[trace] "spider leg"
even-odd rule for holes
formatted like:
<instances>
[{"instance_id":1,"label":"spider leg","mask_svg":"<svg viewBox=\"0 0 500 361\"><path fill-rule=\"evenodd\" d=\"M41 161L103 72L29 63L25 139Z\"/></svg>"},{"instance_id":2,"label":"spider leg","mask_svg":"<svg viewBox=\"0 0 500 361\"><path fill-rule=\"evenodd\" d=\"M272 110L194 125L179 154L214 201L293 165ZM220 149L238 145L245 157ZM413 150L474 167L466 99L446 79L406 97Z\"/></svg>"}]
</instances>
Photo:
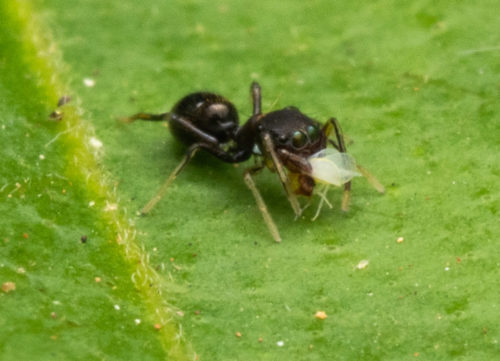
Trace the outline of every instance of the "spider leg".
<instances>
[{"instance_id":1,"label":"spider leg","mask_svg":"<svg viewBox=\"0 0 500 361\"><path fill-rule=\"evenodd\" d=\"M140 112L128 117L120 118L121 121L128 123L130 123L136 120L155 121L161 121L168 120L170 113L154 114Z\"/></svg>"},{"instance_id":2,"label":"spider leg","mask_svg":"<svg viewBox=\"0 0 500 361\"><path fill-rule=\"evenodd\" d=\"M253 104L253 116L256 116L261 114L261 89L260 85L256 82L251 83L251 92Z\"/></svg>"},{"instance_id":3,"label":"spider leg","mask_svg":"<svg viewBox=\"0 0 500 361\"><path fill-rule=\"evenodd\" d=\"M244 175L244 180L246 184L251 191L256 201L257 205L272 236L277 243L281 242L281 238L277 227L271 216L263 199L251 175L260 171L264 167L261 165L256 165L252 167L245 170Z\"/></svg>"},{"instance_id":4,"label":"spider leg","mask_svg":"<svg viewBox=\"0 0 500 361\"><path fill-rule=\"evenodd\" d=\"M297 218L301 215L302 211L298 200L296 196L291 187L290 181L286 172L284 166L277 155L274 149L275 148L271 138L268 133L262 134L262 139L265 151L272 161L275 169L284 188L291 206Z\"/></svg>"},{"instance_id":5,"label":"spider leg","mask_svg":"<svg viewBox=\"0 0 500 361\"><path fill-rule=\"evenodd\" d=\"M169 176L160 188L158 192L142 209L140 213L144 215L148 214L157 203L162 199L166 192L168 188L176 178L177 176L191 159L192 159L200 147L200 144L194 144L189 147L183 159Z\"/></svg>"}]
</instances>

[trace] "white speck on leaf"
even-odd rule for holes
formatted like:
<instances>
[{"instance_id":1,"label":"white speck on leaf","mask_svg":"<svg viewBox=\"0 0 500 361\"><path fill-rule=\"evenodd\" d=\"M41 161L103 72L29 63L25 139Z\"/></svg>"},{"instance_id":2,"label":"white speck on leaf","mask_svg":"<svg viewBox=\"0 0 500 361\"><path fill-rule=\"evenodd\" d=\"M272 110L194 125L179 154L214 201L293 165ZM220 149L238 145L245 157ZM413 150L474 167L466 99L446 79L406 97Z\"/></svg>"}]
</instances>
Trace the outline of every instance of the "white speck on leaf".
<instances>
[{"instance_id":1,"label":"white speck on leaf","mask_svg":"<svg viewBox=\"0 0 500 361\"><path fill-rule=\"evenodd\" d=\"M279 347L283 347L284 345L284 341L281 341L281 340L277 342L277 346Z\"/></svg>"},{"instance_id":2,"label":"white speck on leaf","mask_svg":"<svg viewBox=\"0 0 500 361\"><path fill-rule=\"evenodd\" d=\"M367 260L362 260L357 264L356 268L359 269L363 269L367 267L369 263L369 261Z\"/></svg>"},{"instance_id":3,"label":"white speck on leaf","mask_svg":"<svg viewBox=\"0 0 500 361\"><path fill-rule=\"evenodd\" d=\"M98 149L102 147L103 145L103 143L98 139L94 137L91 137L89 141L90 145L94 148Z\"/></svg>"},{"instance_id":4,"label":"white speck on leaf","mask_svg":"<svg viewBox=\"0 0 500 361\"><path fill-rule=\"evenodd\" d=\"M94 87L95 85L95 80L90 78L85 78L84 77L83 82L86 87Z\"/></svg>"}]
</instances>

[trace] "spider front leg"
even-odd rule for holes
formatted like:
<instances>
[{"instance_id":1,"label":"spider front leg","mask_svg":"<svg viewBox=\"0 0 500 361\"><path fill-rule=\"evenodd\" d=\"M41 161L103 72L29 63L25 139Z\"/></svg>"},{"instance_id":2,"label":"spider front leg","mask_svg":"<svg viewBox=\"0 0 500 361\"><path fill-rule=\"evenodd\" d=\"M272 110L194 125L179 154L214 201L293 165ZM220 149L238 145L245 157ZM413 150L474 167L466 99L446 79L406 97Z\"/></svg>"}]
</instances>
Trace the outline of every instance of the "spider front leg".
<instances>
[{"instance_id":1,"label":"spider front leg","mask_svg":"<svg viewBox=\"0 0 500 361\"><path fill-rule=\"evenodd\" d=\"M285 190L288 199L297 219L301 215L302 211L300 204L292 188L290 180L285 170L285 168L275 151L275 147L270 135L267 132L262 135L262 141L264 148L265 155L270 158L282 184Z\"/></svg>"}]
</instances>

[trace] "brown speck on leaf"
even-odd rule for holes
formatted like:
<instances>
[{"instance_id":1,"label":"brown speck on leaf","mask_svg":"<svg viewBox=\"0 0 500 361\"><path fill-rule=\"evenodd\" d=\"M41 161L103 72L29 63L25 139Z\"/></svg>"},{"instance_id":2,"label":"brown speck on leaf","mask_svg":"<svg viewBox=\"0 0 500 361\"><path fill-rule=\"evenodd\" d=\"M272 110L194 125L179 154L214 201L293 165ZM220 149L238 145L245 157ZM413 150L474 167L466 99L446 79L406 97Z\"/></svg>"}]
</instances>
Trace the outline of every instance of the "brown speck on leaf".
<instances>
[{"instance_id":1,"label":"brown speck on leaf","mask_svg":"<svg viewBox=\"0 0 500 361\"><path fill-rule=\"evenodd\" d=\"M23 233L23 238L28 239L26 238L30 238L29 237L28 233Z\"/></svg>"},{"instance_id":2,"label":"brown speck on leaf","mask_svg":"<svg viewBox=\"0 0 500 361\"><path fill-rule=\"evenodd\" d=\"M55 312L51 312L50 316L52 316L50 317L54 319L57 318L57 314Z\"/></svg>"},{"instance_id":3,"label":"brown speck on leaf","mask_svg":"<svg viewBox=\"0 0 500 361\"><path fill-rule=\"evenodd\" d=\"M70 102L73 99L68 95L63 95L63 96L59 98L57 105L59 107L64 105Z\"/></svg>"},{"instance_id":4,"label":"brown speck on leaf","mask_svg":"<svg viewBox=\"0 0 500 361\"><path fill-rule=\"evenodd\" d=\"M483 327L482 331L484 335L486 335L488 331L487 327Z\"/></svg>"},{"instance_id":5,"label":"brown speck on leaf","mask_svg":"<svg viewBox=\"0 0 500 361\"><path fill-rule=\"evenodd\" d=\"M95 279L94 279L96 283L100 283L101 282L101 278L99 277L95 277Z\"/></svg>"},{"instance_id":6,"label":"brown speck on leaf","mask_svg":"<svg viewBox=\"0 0 500 361\"><path fill-rule=\"evenodd\" d=\"M461 263L461 258L460 257L456 257L456 261L457 263Z\"/></svg>"},{"instance_id":7,"label":"brown speck on leaf","mask_svg":"<svg viewBox=\"0 0 500 361\"><path fill-rule=\"evenodd\" d=\"M194 313L196 315L200 315L201 312L199 310L195 310Z\"/></svg>"},{"instance_id":8,"label":"brown speck on leaf","mask_svg":"<svg viewBox=\"0 0 500 361\"><path fill-rule=\"evenodd\" d=\"M86 243L87 241L87 236L86 235L82 235L80 241L81 239L81 243Z\"/></svg>"},{"instance_id":9,"label":"brown speck on leaf","mask_svg":"<svg viewBox=\"0 0 500 361\"><path fill-rule=\"evenodd\" d=\"M162 325L158 323L154 324L155 331L156 330L160 330L162 327Z\"/></svg>"},{"instance_id":10,"label":"brown speck on leaf","mask_svg":"<svg viewBox=\"0 0 500 361\"><path fill-rule=\"evenodd\" d=\"M2 285L2 291L6 293L8 293L15 290L16 288L16 284L13 282L11 282L7 281L9 282L4 282Z\"/></svg>"},{"instance_id":11,"label":"brown speck on leaf","mask_svg":"<svg viewBox=\"0 0 500 361\"><path fill-rule=\"evenodd\" d=\"M49 337L53 340L57 340L58 336L57 335L53 335Z\"/></svg>"},{"instance_id":12,"label":"brown speck on leaf","mask_svg":"<svg viewBox=\"0 0 500 361\"><path fill-rule=\"evenodd\" d=\"M239 338L243 337L242 336L241 332L237 331L236 333L235 331L235 336Z\"/></svg>"},{"instance_id":13,"label":"brown speck on leaf","mask_svg":"<svg viewBox=\"0 0 500 361\"><path fill-rule=\"evenodd\" d=\"M261 343L263 342L263 338L261 337L259 337L258 342Z\"/></svg>"},{"instance_id":14,"label":"brown speck on leaf","mask_svg":"<svg viewBox=\"0 0 500 361\"><path fill-rule=\"evenodd\" d=\"M419 357L419 352L415 352L414 355L415 357Z\"/></svg>"},{"instance_id":15,"label":"brown speck on leaf","mask_svg":"<svg viewBox=\"0 0 500 361\"><path fill-rule=\"evenodd\" d=\"M49 119L56 121L59 121L63 119L64 115L64 113L60 110L56 109L56 110L49 114Z\"/></svg>"}]
</instances>

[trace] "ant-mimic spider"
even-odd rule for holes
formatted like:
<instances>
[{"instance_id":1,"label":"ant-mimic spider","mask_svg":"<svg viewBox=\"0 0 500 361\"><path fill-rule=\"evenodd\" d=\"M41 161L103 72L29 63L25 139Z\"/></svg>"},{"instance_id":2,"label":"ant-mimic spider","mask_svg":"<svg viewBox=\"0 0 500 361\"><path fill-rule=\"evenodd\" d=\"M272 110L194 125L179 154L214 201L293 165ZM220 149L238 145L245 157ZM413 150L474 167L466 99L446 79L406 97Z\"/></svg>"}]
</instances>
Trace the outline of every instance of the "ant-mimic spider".
<instances>
[{"instance_id":1,"label":"ant-mimic spider","mask_svg":"<svg viewBox=\"0 0 500 361\"><path fill-rule=\"evenodd\" d=\"M240 128L237 110L234 105L222 96L207 92L198 92L187 95L178 102L170 112L161 114L138 113L124 120L131 122L138 119L152 121L168 121L173 136L185 144L188 148L184 157L162 186L156 196L150 200L142 210L141 214L147 214L163 196L170 185L199 149L203 149L225 162L236 163L246 161L253 155L256 159L255 165L244 170L244 181L253 194L267 226L275 241L280 242L281 238L278 230L253 179L254 175L266 167L278 174L296 218L300 216L305 207L301 208L297 195L309 197L316 193L322 197L314 219L318 216L324 201L330 205L325 194L332 185L344 187L341 209L347 211L350 197L351 179L355 176L364 175L377 191L384 193L384 187L369 173L363 168L355 163L354 159L346 153L346 147L339 123L335 118L330 118L324 126L302 113L294 106L267 113L261 112L261 86L254 81L251 86L251 92L253 103L253 114Z\"/></svg>"}]
</instances>

